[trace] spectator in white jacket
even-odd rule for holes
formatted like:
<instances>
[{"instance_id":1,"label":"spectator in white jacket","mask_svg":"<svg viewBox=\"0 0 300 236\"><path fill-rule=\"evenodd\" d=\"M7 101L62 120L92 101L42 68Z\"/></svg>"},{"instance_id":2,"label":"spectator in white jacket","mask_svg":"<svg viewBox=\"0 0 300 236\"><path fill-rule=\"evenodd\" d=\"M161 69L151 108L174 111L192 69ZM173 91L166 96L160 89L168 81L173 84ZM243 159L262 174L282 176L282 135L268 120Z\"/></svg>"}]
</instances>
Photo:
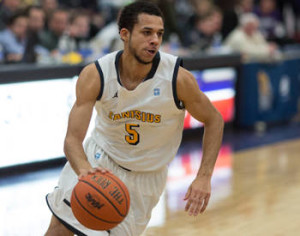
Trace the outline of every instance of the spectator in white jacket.
<instances>
[{"instance_id":1,"label":"spectator in white jacket","mask_svg":"<svg viewBox=\"0 0 300 236\"><path fill-rule=\"evenodd\" d=\"M268 60L278 58L279 54L277 44L267 42L263 35L259 30L259 20L257 16L252 13L247 13L242 15L240 19L240 25L228 35L224 42L225 46L229 48L234 51L240 52L242 55L244 60L248 61L251 60Z\"/></svg>"}]
</instances>

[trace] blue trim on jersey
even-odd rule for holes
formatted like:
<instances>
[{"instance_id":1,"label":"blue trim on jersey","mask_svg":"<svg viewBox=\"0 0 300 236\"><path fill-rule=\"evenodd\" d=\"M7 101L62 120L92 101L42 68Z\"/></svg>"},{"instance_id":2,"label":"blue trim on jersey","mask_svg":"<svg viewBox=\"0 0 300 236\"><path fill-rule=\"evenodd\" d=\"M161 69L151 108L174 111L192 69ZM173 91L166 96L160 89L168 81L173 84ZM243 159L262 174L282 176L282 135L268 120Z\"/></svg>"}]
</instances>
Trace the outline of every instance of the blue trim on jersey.
<instances>
[{"instance_id":1,"label":"blue trim on jersey","mask_svg":"<svg viewBox=\"0 0 300 236\"><path fill-rule=\"evenodd\" d=\"M172 85L174 101L178 109L184 109L184 105L183 105L182 101L179 100L177 94L177 80L179 67L182 66L182 60L181 58L177 58L176 63L174 69L173 77L172 81Z\"/></svg>"},{"instance_id":2,"label":"blue trim on jersey","mask_svg":"<svg viewBox=\"0 0 300 236\"><path fill-rule=\"evenodd\" d=\"M117 77L118 83L122 86L120 79L119 72L119 64L120 58L123 52L123 50L119 51L116 55L115 62L115 66Z\"/></svg>"},{"instance_id":3,"label":"blue trim on jersey","mask_svg":"<svg viewBox=\"0 0 300 236\"><path fill-rule=\"evenodd\" d=\"M99 95L97 96L97 100L100 100L103 94L104 88L104 77L103 72L98 61L95 61L95 64L100 76L100 79L101 83Z\"/></svg>"},{"instance_id":4,"label":"blue trim on jersey","mask_svg":"<svg viewBox=\"0 0 300 236\"><path fill-rule=\"evenodd\" d=\"M153 78L157 70L160 60L160 54L161 53L157 52L153 60L151 69L149 73L148 73L146 77L143 81L145 81L149 79ZM123 52L123 49L116 54L115 65L117 76L118 83L122 86L123 86L120 79L119 72L119 63L121 56Z\"/></svg>"},{"instance_id":5,"label":"blue trim on jersey","mask_svg":"<svg viewBox=\"0 0 300 236\"><path fill-rule=\"evenodd\" d=\"M145 81L149 79L153 78L157 70L160 60L160 54L158 51L154 58L152 63L152 67L150 71L144 80Z\"/></svg>"}]
</instances>

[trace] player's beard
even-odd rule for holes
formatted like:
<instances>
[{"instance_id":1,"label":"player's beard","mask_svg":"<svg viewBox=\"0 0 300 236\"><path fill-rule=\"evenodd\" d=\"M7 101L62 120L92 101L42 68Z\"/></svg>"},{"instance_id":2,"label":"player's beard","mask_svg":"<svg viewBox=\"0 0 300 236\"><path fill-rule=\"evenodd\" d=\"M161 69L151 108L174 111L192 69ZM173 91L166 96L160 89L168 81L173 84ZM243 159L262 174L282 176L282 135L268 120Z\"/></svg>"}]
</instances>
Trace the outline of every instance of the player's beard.
<instances>
[{"instance_id":1,"label":"player's beard","mask_svg":"<svg viewBox=\"0 0 300 236\"><path fill-rule=\"evenodd\" d=\"M137 50L133 48L132 45L131 37L130 36L129 43L129 49L130 53L132 53L137 61L142 64L147 65L152 63L153 62L153 58L151 61L145 61L139 56L138 55L136 51Z\"/></svg>"}]
</instances>

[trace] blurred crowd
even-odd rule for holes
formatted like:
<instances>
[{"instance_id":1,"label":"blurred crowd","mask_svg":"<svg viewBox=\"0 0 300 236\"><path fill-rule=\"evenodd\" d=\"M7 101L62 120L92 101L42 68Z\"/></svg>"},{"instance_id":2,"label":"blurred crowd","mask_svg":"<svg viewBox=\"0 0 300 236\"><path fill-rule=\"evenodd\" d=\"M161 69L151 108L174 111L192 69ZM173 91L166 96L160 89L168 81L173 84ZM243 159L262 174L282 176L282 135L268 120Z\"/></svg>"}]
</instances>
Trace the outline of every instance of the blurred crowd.
<instances>
[{"instance_id":1,"label":"blurred crowd","mask_svg":"<svg viewBox=\"0 0 300 236\"><path fill-rule=\"evenodd\" d=\"M288 45L293 45L300 42L300 0L229 0L225 1L217 0L152 0L159 5L165 16L165 33L162 50L182 56L205 53L240 52L245 60L255 59L259 60L278 57L282 48ZM123 47L118 33L117 18L119 10L126 4L133 1L114 0L0 0L0 63L33 63L48 64L63 63L74 64L90 62L105 54Z\"/></svg>"}]
</instances>

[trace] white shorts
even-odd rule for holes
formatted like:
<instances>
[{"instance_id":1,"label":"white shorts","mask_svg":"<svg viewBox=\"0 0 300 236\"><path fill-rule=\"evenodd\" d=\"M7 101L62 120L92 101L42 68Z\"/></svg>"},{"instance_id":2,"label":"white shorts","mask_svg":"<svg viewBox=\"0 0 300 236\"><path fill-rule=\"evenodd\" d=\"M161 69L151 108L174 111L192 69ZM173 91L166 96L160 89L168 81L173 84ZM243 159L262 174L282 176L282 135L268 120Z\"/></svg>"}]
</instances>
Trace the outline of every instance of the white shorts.
<instances>
[{"instance_id":1,"label":"white shorts","mask_svg":"<svg viewBox=\"0 0 300 236\"><path fill-rule=\"evenodd\" d=\"M85 144L85 152L89 161L93 167L100 166L109 169L125 183L129 191L131 201L130 204L130 209L128 214L122 223L110 230L110 232L102 231L97 231L89 229L80 224L73 215L70 206L71 193L73 188L78 181L78 178L68 162L65 165L61 173L58 184L54 191L46 196L47 204L54 215L63 223L77 235L100 236L104 236L108 235L113 236L134 236L141 235L145 229L150 219L152 210L158 202L166 184L167 176L167 167L161 170L153 172L137 172L126 170L121 167L117 164L96 144L92 138L89 138Z\"/></svg>"}]
</instances>

